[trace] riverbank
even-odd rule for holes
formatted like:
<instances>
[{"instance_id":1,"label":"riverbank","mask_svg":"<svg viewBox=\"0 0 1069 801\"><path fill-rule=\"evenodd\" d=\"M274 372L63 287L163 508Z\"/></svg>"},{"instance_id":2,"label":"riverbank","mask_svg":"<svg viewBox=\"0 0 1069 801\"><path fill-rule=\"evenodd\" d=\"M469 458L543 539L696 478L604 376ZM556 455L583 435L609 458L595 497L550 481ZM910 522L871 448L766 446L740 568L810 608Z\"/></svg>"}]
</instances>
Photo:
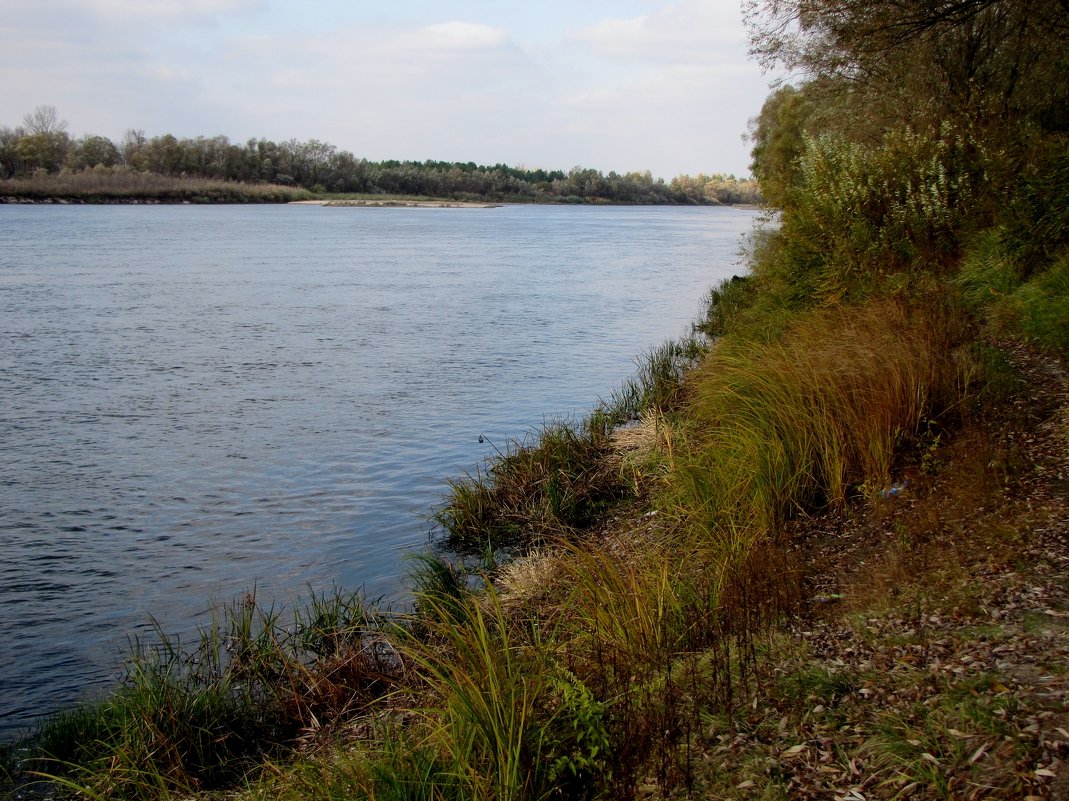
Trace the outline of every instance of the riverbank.
<instances>
[{"instance_id":1,"label":"riverbank","mask_svg":"<svg viewBox=\"0 0 1069 801\"><path fill-rule=\"evenodd\" d=\"M310 205L326 207L391 208L475 208L484 209L499 208L501 204L470 201L440 200L427 199L423 200L413 200L400 198L394 199L323 199L292 201L293 205Z\"/></svg>"},{"instance_id":2,"label":"riverbank","mask_svg":"<svg viewBox=\"0 0 1069 801\"><path fill-rule=\"evenodd\" d=\"M438 518L450 547L414 558L412 608L400 614L346 593L306 599L289 618L251 596L227 608L194 644L169 642L135 652L120 690L100 703L57 717L18 762L16 773L64 766L61 781L90 796L332 798L578 799L679 797L1052 798L1065 791L1068 580L1064 558L1069 417L1064 359L1069 261L1061 251L1030 252L1017 227L998 227L954 240L944 233L950 213L968 218L968 205L892 204L893 216L868 220L818 185L813 201L831 205L794 210L753 241L749 273L716 286L691 336L642 356L639 373L584 419L547 426L536 438L499 447L485 468L456 480ZM865 181L866 192L929 193L903 161L899 187Z\"/></svg>"},{"instance_id":3,"label":"riverbank","mask_svg":"<svg viewBox=\"0 0 1069 801\"><path fill-rule=\"evenodd\" d=\"M1056 797L1065 789L1069 569L1066 557L1069 393L1064 365L1017 343L990 341L986 357L1001 366L968 401L969 414L932 417L898 449L885 486L857 486L842 501L785 518L768 540L738 526L692 529L673 486L694 458L694 403L712 390L702 383L715 375L739 388L742 368L755 378L779 363L774 351L751 353L738 364L725 343L704 356L684 347L652 355L639 379L583 424L547 429L536 443L506 449L483 477L458 482L442 519L456 536L468 530L524 557L499 564L490 552L466 561L425 555L412 572L417 607L402 617L366 606L357 595L314 599L291 626L251 598L222 614L223 624L193 651L169 650L166 662L143 652L126 690L102 707L62 719L43 743L89 769L70 778L97 793L142 786L147 764L154 797L206 792L248 782L247 797L331 798L343 791L375 798L414 779L467 798L467 781L581 788L583 797L664 796L902 798L946 794L995 798ZM888 324L896 312L878 307L837 319L830 339L806 322L794 324L801 348L783 356L825 365L836 348L835 369L857 377L858 352L841 350L842 335L877 355L869 379L884 387L932 331ZM639 407L646 411L639 426L612 426ZM887 328L908 347L888 351ZM179 749L161 762L161 741ZM879 415L869 401L858 411Z\"/></svg>"},{"instance_id":4,"label":"riverbank","mask_svg":"<svg viewBox=\"0 0 1069 801\"><path fill-rule=\"evenodd\" d=\"M492 185L455 186L448 181L433 181L422 191L420 181L387 181L383 187L369 185L358 191L330 191L322 184L269 183L201 177L192 174L163 174L119 168L102 168L39 174L0 180L0 204L25 203L96 204L141 203L145 204L168 203L210 204L215 203L279 203L313 201L326 205L387 206L493 206L503 203L582 205L657 205L710 206L739 204L746 208L762 201L752 181L708 179L722 190L690 192L660 183L621 192L620 186L605 182L585 188L564 185L553 187L544 181L536 186L505 182L494 189Z\"/></svg>"}]
</instances>

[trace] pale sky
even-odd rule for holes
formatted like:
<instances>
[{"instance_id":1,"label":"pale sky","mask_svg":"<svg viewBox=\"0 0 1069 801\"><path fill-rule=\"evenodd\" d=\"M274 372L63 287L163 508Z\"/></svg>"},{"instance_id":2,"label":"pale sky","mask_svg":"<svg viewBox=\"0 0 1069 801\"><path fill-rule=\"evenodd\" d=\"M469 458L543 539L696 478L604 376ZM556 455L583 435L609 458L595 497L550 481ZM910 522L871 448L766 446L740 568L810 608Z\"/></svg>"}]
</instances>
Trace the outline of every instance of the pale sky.
<instances>
[{"instance_id":1,"label":"pale sky","mask_svg":"<svg viewBox=\"0 0 1069 801\"><path fill-rule=\"evenodd\" d=\"M100 134L118 141L127 128L182 137L225 135L237 143L252 137L325 141L367 159L429 159L566 170L578 165L608 172L650 171L659 178L718 172L749 173L749 143L742 139L749 118L757 114L773 80L749 60L738 0L207 0L0 0L0 126L14 127L38 105L54 105L73 136Z\"/></svg>"}]
</instances>

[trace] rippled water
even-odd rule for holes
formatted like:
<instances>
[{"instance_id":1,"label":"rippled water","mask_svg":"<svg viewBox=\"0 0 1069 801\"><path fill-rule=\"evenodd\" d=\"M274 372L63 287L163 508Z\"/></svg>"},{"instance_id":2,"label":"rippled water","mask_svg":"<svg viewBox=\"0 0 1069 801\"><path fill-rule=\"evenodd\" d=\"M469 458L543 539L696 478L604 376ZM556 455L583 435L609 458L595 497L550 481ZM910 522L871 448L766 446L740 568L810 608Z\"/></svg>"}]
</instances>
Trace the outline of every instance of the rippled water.
<instances>
[{"instance_id":1,"label":"rippled water","mask_svg":"<svg viewBox=\"0 0 1069 801\"><path fill-rule=\"evenodd\" d=\"M631 373L637 353L686 329L709 285L738 271L736 253L756 214L732 209L512 207L493 209L338 209L296 206L168 207L0 207L0 735L10 735L38 716L93 694L114 680L127 638L145 630L152 615L169 631L188 631L213 600L226 600L255 587L260 599L286 601L314 588L365 586L370 597L397 594L402 581L402 555L425 544L445 478L472 468L497 444L530 431L545 419L582 413Z\"/></svg>"}]
</instances>

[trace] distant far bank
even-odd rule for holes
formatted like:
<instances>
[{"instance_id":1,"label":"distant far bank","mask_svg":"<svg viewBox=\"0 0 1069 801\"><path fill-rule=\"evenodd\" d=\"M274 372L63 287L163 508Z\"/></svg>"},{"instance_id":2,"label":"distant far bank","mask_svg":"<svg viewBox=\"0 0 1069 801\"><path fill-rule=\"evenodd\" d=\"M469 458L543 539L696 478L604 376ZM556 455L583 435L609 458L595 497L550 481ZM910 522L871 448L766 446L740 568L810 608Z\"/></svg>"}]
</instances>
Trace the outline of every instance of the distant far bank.
<instances>
[{"instance_id":1,"label":"distant far bank","mask_svg":"<svg viewBox=\"0 0 1069 801\"><path fill-rule=\"evenodd\" d=\"M457 191L441 184L425 187L426 191L329 192L319 187L313 189L265 182L250 182L136 171L125 167L108 167L50 173L38 172L29 176L0 180L0 204L216 204L239 203L312 203L335 206L483 207L514 203L629 205L760 205L761 199L748 183L732 179L710 178L708 182L724 183L718 191L708 188L687 193L659 182L652 191L630 191L625 189L631 177L613 176L618 184L588 185L581 189L569 184L570 180L539 186L515 187L511 190Z\"/></svg>"},{"instance_id":2,"label":"distant far bank","mask_svg":"<svg viewBox=\"0 0 1069 801\"><path fill-rule=\"evenodd\" d=\"M380 195L443 199L464 202L600 203L638 205L732 205L762 202L755 179L720 173L676 176L669 183L647 171L608 172L576 166L566 170L442 161L372 161L318 140L277 142L254 138L239 144L224 136L179 138L169 134L148 138L143 131L130 129L119 143L95 134L72 139L54 106L39 106L14 128L0 127L0 197L9 202L42 201L94 202L98 203L146 201L173 203L284 202L302 199Z\"/></svg>"},{"instance_id":3,"label":"distant far bank","mask_svg":"<svg viewBox=\"0 0 1069 801\"><path fill-rule=\"evenodd\" d=\"M293 205L310 205L328 207L392 208L497 208L503 204L478 201L459 201L443 199L422 199L382 198L380 199L320 199L293 201Z\"/></svg>"}]
</instances>

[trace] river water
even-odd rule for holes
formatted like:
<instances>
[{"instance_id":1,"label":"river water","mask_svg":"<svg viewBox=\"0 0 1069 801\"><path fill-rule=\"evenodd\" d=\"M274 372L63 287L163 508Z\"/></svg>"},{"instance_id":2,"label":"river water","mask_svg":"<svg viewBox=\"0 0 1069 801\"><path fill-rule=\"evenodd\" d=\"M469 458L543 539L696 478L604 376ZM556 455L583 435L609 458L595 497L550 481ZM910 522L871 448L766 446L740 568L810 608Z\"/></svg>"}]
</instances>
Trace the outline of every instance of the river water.
<instances>
[{"instance_id":1,"label":"river water","mask_svg":"<svg viewBox=\"0 0 1069 801\"><path fill-rule=\"evenodd\" d=\"M631 373L638 353L685 332L709 286L739 271L738 250L757 213L723 208L509 206L491 209L374 209L295 206L0 206L0 739L24 730L36 717L101 693L116 679L128 638L146 633L153 616L166 631L189 631L215 601L226 601L254 588L260 601L284 603L312 590L364 587L369 597L396 597L403 585L403 554L426 546L446 478L474 468L490 451L554 418L582 415Z\"/></svg>"}]
</instances>

